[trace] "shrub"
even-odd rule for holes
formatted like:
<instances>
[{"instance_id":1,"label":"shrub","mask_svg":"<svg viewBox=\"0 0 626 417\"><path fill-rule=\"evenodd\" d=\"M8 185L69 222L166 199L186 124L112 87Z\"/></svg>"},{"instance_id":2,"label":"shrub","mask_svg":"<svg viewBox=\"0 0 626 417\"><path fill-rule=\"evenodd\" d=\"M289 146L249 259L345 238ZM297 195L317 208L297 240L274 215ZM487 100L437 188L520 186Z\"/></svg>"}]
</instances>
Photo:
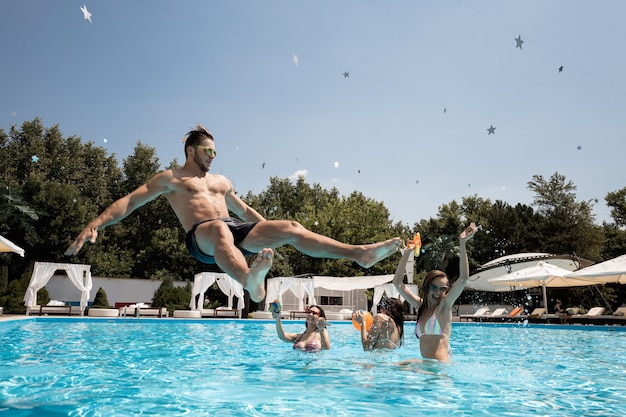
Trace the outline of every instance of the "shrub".
<instances>
[{"instance_id":1,"label":"shrub","mask_svg":"<svg viewBox=\"0 0 626 417\"><path fill-rule=\"evenodd\" d=\"M91 307L100 308L109 308L111 307L108 300L106 292L104 291L102 287L100 287L97 292L94 298L94 300L91 306Z\"/></svg>"}]
</instances>

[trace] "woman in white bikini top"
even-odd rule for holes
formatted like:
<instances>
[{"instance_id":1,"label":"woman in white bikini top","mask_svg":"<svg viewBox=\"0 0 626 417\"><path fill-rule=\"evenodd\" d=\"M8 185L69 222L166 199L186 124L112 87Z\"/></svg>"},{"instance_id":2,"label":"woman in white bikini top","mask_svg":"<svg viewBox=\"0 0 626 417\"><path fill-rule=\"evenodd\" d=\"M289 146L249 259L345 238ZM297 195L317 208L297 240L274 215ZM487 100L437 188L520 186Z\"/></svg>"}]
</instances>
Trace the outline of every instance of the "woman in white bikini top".
<instances>
[{"instance_id":1,"label":"woman in white bikini top","mask_svg":"<svg viewBox=\"0 0 626 417\"><path fill-rule=\"evenodd\" d=\"M414 307L418 309L418 319L416 324L415 333L420 342L420 352L423 357L448 362L450 358L450 349L449 342L451 333L452 309L455 302L462 292L469 277L469 268L466 243L473 236L477 229L476 224L472 223L460 235L459 244L460 252L459 256L460 264L460 272L459 277L451 287L448 278L444 272L436 270L430 271L425 277L421 287L422 298L410 291L403 281L406 264L410 256L414 256L414 248L406 248L394 276L393 283L403 297Z\"/></svg>"}]
</instances>

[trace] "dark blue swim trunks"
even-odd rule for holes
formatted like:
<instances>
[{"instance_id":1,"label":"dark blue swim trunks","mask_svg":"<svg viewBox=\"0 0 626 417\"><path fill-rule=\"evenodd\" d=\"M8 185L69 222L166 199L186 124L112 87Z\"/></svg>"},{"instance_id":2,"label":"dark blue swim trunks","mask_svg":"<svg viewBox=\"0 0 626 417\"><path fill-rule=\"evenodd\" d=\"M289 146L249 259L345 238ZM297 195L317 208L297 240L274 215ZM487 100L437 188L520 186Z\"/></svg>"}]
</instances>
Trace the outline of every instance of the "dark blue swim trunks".
<instances>
[{"instance_id":1,"label":"dark blue swim trunks","mask_svg":"<svg viewBox=\"0 0 626 417\"><path fill-rule=\"evenodd\" d=\"M245 256L254 254L238 246L245 238L258 222L244 222L238 219L228 217L226 218L210 219L198 222L193 225L191 230L187 232L186 239L186 245L189 252L195 259L205 264L216 264L214 257L201 251L198 247L195 235L195 231L198 226L204 223L212 221L222 221L227 224L234 238L234 244Z\"/></svg>"}]
</instances>

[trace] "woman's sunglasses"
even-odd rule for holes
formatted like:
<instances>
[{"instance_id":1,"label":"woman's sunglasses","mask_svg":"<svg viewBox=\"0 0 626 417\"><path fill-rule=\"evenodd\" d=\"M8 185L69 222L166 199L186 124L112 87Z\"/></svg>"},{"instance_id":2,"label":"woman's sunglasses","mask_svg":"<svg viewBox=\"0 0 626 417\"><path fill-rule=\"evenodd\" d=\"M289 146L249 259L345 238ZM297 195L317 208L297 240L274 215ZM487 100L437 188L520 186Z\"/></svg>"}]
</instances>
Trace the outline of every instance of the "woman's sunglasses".
<instances>
[{"instance_id":1,"label":"woman's sunglasses","mask_svg":"<svg viewBox=\"0 0 626 417\"><path fill-rule=\"evenodd\" d=\"M445 293L449 290L449 287L447 286L442 286L440 287L433 284L430 284L430 289L432 292L436 292L439 291Z\"/></svg>"}]
</instances>

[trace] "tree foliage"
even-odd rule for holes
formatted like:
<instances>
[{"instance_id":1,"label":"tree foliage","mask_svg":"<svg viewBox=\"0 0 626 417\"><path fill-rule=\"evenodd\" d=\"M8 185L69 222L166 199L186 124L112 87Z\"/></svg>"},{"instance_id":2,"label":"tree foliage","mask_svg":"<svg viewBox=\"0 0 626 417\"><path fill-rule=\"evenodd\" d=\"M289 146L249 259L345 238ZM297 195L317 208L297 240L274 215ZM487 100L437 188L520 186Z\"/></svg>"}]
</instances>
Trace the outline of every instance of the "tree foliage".
<instances>
[{"instance_id":1,"label":"tree foliage","mask_svg":"<svg viewBox=\"0 0 626 417\"><path fill-rule=\"evenodd\" d=\"M101 286L97 291L92 304L90 307L99 308L109 308L110 306L107 295L105 291Z\"/></svg>"},{"instance_id":2,"label":"tree foliage","mask_svg":"<svg viewBox=\"0 0 626 417\"><path fill-rule=\"evenodd\" d=\"M394 224L385 205L355 191L344 197L335 188L328 190L317 184L309 184L304 179L270 178L268 187L258 194L244 193L241 198L268 219L295 220L314 232L351 244L371 243L397 236L407 239L419 231L425 246L416 266L418 273L434 268L444 269L452 277L458 274L458 235L469 222L475 221L482 229L469 243L470 267L474 268L500 256L522 252L573 253L596 262L626 253L626 187L606 195L614 222L596 226L592 210L594 201L577 201L575 185L558 172L547 178L535 174L527 185L535 196L532 206L488 200L476 195L442 204L434 217L422 220L411 227L400 222ZM0 233L26 250L26 258L0 253L2 271L0 303L18 310L35 261L68 262L63 253L84 226L117 199L136 189L160 170L160 163L153 148L138 141L132 153L121 163L104 148L75 136L64 137L57 125L46 128L38 118L10 128L8 133L0 128ZM216 266L203 265L189 257L184 244L185 233L165 198L160 197L133 213L121 222L100 232L96 245L87 244L73 262L90 264L92 272L96 276L189 279L199 271L220 271ZM288 246L276 249L275 262L268 276L288 276L304 274L347 276L389 274L394 272L398 257L394 255L365 270L352 261L311 258ZM168 167L178 167L175 159Z\"/></svg>"}]
</instances>

